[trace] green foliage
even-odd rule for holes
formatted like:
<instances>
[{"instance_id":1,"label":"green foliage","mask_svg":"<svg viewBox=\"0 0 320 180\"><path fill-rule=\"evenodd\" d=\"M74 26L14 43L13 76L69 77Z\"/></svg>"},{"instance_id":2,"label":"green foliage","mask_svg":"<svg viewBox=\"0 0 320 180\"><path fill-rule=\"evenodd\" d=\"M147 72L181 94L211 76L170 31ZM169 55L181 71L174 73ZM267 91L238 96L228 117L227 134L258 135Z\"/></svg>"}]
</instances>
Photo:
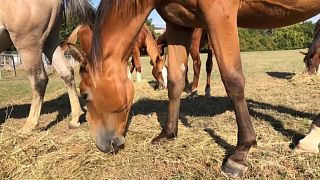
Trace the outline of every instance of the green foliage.
<instances>
[{"instance_id":1,"label":"green foliage","mask_svg":"<svg viewBox=\"0 0 320 180\"><path fill-rule=\"evenodd\" d=\"M61 43L67 40L69 36L72 32L76 26L77 25L66 25L66 24L65 20L62 24L59 37L59 42Z\"/></svg>"},{"instance_id":2,"label":"green foliage","mask_svg":"<svg viewBox=\"0 0 320 180\"><path fill-rule=\"evenodd\" d=\"M146 23L146 24L149 28L150 32L152 33L154 37L157 37L157 34L155 32L155 24L154 26L152 18L148 18L150 19L147 19L145 23Z\"/></svg>"},{"instance_id":3,"label":"green foliage","mask_svg":"<svg viewBox=\"0 0 320 180\"><path fill-rule=\"evenodd\" d=\"M282 28L266 30L254 29L249 29L239 28L238 32L239 36L240 50L243 51L260 51L283 50L287 50L300 49L309 47L313 39L313 33L315 24L311 22L304 22L297 24ZM205 53L208 49L208 45L204 45L206 46L201 47L200 51Z\"/></svg>"},{"instance_id":4,"label":"green foliage","mask_svg":"<svg viewBox=\"0 0 320 180\"><path fill-rule=\"evenodd\" d=\"M299 49L308 47L311 42L313 38L314 24L311 22L305 22L286 27L272 30L265 30L245 29L239 28L239 39L241 51L252 51L273 50L286 50Z\"/></svg>"}]
</instances>

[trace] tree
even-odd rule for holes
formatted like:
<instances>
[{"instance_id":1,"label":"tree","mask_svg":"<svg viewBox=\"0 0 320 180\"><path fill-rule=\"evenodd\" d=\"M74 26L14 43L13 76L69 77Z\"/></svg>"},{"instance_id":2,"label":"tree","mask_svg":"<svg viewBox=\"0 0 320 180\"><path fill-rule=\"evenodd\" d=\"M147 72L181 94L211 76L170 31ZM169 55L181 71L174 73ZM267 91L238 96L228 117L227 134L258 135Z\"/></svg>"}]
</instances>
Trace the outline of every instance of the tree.
<instances>
[{"instance_id":1,"label":"tree","mask_svg":"<svg viewBox=\"0 0 320 180\"><path fill-rule=\"evenodd\" d=\"M150 32L152 33L154 37L156 37L155 28L155 24L154 26L152 18L150 18L145 21L147 22L145 22L148 27Z\"/></svg>"}]
</instances>

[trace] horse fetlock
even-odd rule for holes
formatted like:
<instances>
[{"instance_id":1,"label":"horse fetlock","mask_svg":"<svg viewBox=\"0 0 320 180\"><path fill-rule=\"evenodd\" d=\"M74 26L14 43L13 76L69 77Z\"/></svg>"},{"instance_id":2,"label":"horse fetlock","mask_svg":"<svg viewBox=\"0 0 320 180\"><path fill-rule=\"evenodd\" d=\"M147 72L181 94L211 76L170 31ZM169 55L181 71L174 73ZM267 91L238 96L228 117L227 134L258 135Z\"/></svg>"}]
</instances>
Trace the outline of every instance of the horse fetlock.
<instances>
[{"instance_id":1,"label":"horse fetlock","mask_svg":"<svg viewBox=\"0 0 320 180\"><path fill-rule=\"evenodd\" d=\"M177 137L177 132L175 131L169 131L164 129L157 137L152 140L152 144L160 144L160 145L171 139L173 139Z\"/></svg>"}]
</instances>

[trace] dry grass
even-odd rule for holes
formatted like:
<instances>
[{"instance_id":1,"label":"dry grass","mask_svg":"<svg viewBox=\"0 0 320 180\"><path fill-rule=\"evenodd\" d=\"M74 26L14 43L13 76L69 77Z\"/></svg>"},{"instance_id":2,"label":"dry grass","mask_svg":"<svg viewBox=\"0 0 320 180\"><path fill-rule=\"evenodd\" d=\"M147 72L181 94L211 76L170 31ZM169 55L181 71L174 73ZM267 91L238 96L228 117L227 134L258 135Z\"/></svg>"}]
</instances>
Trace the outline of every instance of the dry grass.
<instances>
[{"instance_id":1,"label":"dry grass","mask_svg":"<svg viewBox=\"0 0 320 180\"><path fill-rule=\"evenodd\" d=\"M30 99L31 101L29 83L25 77L0 81L0 179L226 179L220 172L220 167L227 154L231 153L236 143L236 124L234 115L220 79L215 64L212 80L212 90L213 98L207 99L202 96L194 100L182 100L181 114L179 126L179 137L160 147L154 147L150 145L150 140L159 133L167 113L167 91L154 91L149 83L152 79L149 61L144 58L143 63L143 81L135 84L135 102L132 112L131 124L126 139L126 148L118 153L113 155L99 152L89 137L89 128L86 122L78 130L69 130L67 126L70 112L69 103L62 84L56 74L51 75L41 119L40 128L29 136L20 135L17 131L23 124L28 114ZM277 52L255 52L242 54L244 71L247 79L246 94L255 129L258 137L258 146L252 150L249 156L249 170L245 178L252 179L311 179L320 177L319 155L296 154L289 147L292 142L299 140L308 130L312 120L319 111L320 87L318 77L300 75L304 68L301 57L297 51L281 51ZM204 95L205 71L203 66L199 91L200 95ZM189 80L193 76L189 72Z\"/></svg>"}]
</instances>

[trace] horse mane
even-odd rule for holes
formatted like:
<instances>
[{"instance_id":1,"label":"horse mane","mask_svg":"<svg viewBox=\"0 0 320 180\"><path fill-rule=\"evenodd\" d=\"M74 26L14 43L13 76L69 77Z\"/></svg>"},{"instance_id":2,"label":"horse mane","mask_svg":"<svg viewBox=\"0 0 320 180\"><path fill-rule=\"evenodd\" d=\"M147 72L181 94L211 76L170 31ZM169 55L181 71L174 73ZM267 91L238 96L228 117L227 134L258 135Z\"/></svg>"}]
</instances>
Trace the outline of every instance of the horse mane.
<instances>
[{"instance_id":1,"label":"horse mane","mask_svg":"<svg viewBox=\"0 0 320 180\"><path fill-rule=\"evenodd\" d=\"M92 46L92 50L91 55L92 57L88 62L91 66L92 69L101 69L101 64L102 58L101 60L102 53L101 40L100 36L102 27L102 21L103 23L106 16L113 18L115 20L120 21L124 21L128 19L128 17L133 17L137 15L139 11L140 11L144 8L148 1L149 0L102 0L99 6L96 14L96 18L94 26L94 33Z\"/></svg>"},{"instance_id":2,"label":"horse mane","mask_svg":"<svg viewBox=\"0 0 320 180\"><path fill-rule=\"evenodd\" d=\"M89 0L63 0L64 12L65 17L68 24L93 24L95 20L95 15L96 13L94 8L90 2Z\"/></svg>"}]
</instances>

